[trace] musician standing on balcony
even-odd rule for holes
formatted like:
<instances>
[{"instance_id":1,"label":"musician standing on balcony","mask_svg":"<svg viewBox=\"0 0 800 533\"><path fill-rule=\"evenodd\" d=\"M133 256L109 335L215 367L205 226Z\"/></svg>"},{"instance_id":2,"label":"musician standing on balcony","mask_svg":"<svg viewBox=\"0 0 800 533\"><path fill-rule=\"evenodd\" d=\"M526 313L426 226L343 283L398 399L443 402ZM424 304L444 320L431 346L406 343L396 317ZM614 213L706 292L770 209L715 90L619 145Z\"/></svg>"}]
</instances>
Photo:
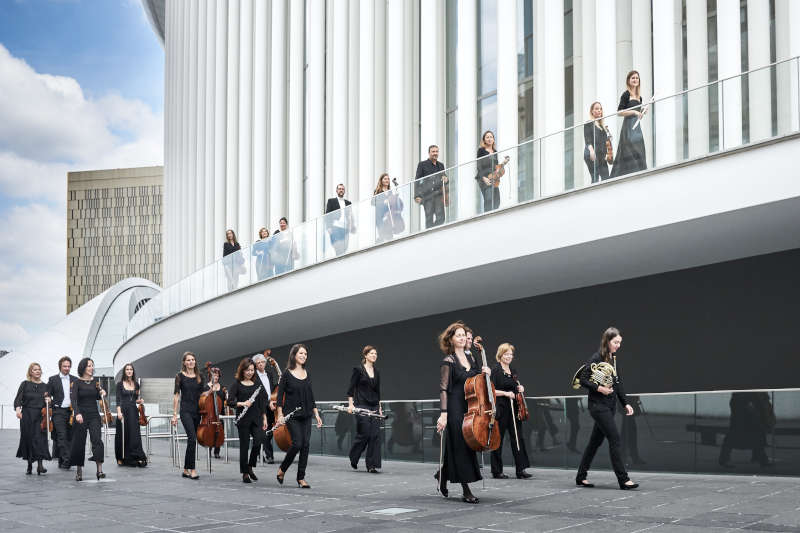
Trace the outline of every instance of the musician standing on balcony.
<instances>
[{"instance_id":1,"label":"musician standing on balcony","mask_svg":"<svg viewBox=\"0 0 800 533\"><path fill-rule=\"evenodd\" d=\"M494 180L498 178L496 174L496 170L499 164L493 131L487 130L483 135L477 153L477 172L476 179L480 188L483 199L483 205L484 213L499 208L500 201L499 188L495 186Z\"/></svg>"},{"instance_id":2,"label":"musician standing on balcony","mask_svg":"<svg viewBox=\"0 0 800 533\"><path fill-rule=\"evenodd\" d=\"M239 464L243 483L250 483L258 479L253 470L257 460L263 433L267 428L266 401L267 395L263 394L263 385L260 380L254 380L255 366L249 357L241 360L235 374L235 381L230 387L228 393L228 405L235 408L236 422L239 438ZM253 440L253 446L248 458L251 435Z\"/></svg>"},{"instance_id":3,"label":"musician standing on balcony","mask_svg":"<svg viewBox=\"0 0 800 533\"><path fill-rule=\"evenodd\" d=\"M355 231L355 225L353 219L352 209L346 209L351 205L351 201L344 198L345 192L345 185L340 183L336 187L336 197L327 200L325 211L325 227L330 239L333 248L338 257L347 251L349 238L349 234ZM338 211L338 213L330 214Z\"/></svg>"},{"instance_id":4,"label":"musician standing on balcony","mask_svg":"<svg viewBox=\"0 0 800 533\"><path fill-rule=\"evenodd\" d=\"M621 454L621 438L614 419L617 398L625 407L627 416L633 415L633 408L628 402L619 376L615 376L613 386L609 387L597 383L591 379L592 375L591 365L604 363L615 366L615 354L621 345L622 337L616 328L610 326L602 335L600 349L588 360L579 377L580 384L588 390L588 410L595 423L592 433L582 458L575 481L578 486L589 488L595 486L586 480L591 463L597 451L604 439L608 438L611 461L621 490L635 489L639 485L631 481L625 469Z\"/></svg>"},{"instance_id":5,"label":"musician standing on balcony","mask_svg":"<svg viewBox=\"0 0 800 533\"><path fill-rule=\"evenodd\" d=\"M429 158L418 163L415 179L414 194L416 203L422 204L425 212L426 228L430 228L444 223L445 215L445 196L448 179L444 172L444 164L438 160L439 150L438 145L431 145L428 150Z\"/></svg>"},{"instance_id":6,"label":"musician standing on balcony","mask_svg":"<svg viewBox=\"0 0 800 533\"><path fill-rule=\"evenodd\" d=\"M375 411L382 416L382 410L380 406L380 377L375 365L377 358L377 350L372 346L368 345L363 348L361 364L353 369L349 388L347 392L348 400L348 412L353 413L353 407ZM366 468L369 473L379 473L377 469L381 467L380 444L380 422L378 418L363 416L357 416L356 421L356 436L349 453L350 463L353 469L357 469L360 457L366 448Z\"/></svg>"}]
</instances>

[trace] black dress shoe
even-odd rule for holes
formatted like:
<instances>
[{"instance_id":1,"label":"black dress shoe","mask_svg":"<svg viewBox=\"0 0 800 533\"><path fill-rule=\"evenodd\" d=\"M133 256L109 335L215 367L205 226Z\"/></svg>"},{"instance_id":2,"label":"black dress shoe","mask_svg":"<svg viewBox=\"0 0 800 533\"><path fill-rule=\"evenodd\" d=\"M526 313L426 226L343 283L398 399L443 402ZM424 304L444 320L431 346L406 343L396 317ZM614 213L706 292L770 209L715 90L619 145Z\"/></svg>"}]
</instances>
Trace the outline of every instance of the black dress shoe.
<instances>
[{"instance_id":1,"label":"black dress shoe","mask_svg":"<svg viewBox=\"0 0 800 533\"><path fill-rule=\"evenodd\" d=\"M266 460L267 464L273 464L275 463L274 459L275 458L271 456Z\"/></svg>"},{"instance_id":2,"label":"black dress shoe","mask_svg":"<svg viewBox=\"0 0 800 533\"><path fill-rule=\"evenodd\" d=\"M509 477L509 476L503 473L498 474L494 473L493 472L492 477L495 479L508 479Z\"/></svg>"},{"instance_id":3,"label":"black dress shoe","mask_svg":"<svg viewBox=\"0 0 800 533\"><path fill-rule=\"evenodd\" d=\"M623 490L630 490L635 489L639 487L638 483L627 484L625 483L621 483L620 485L620 489Z\"/></svg>"},{"instance_id":4,"label":"black dress shoe","mask_svg":"<svg viewBox=\"0 0 800 533\"><path fill-rule=\"evenodd\" d=\"M523 471L516 473L516 477L519 479L527 479L532 478L532 475L524 471Z\"/></svg>"},{"instance_id":5,"label":"black dress shoe","mask_svg":"<svg viewBox=\"0 0 800 533\"><path fill-rule=\"evenodd\" d=\"M380 472L375 468L369 468L367 471L370 473L375 474L379 474Z\"/></svg>"},{"instance_id":6,"label":"black dress shoe","mask_svg":"<svg viewBox=\"0 0 800 533\"><path fill-rule=\"evenodd\" d=\"M284 479L285 473L281 474L282 473L278 473L276 476L277 481L282 485L284 481Z\"/></svg>"},{"instance_id":7,"label":"black dress shoe","mask_svg":"<svg viewBox=\"0 0 800 533\"><path fill-rule=\"evenodd\" d=\"M37 466L37 475L39 475L47 473L47 469L42 466Z\"/></svg>"},{"instance_id":8,"label":"black dress shoe","mask_svg":"<svg viewBox=\"0 0 800 533\"><path fill-rule=\"evenodd\" d=\"M466 495L462 496L462 501L466 503L473 504L477 504L479 503L479 499L473 495L471 493L470 495Z\"/></svg>"},{"instance_id":9,"label":"black dress shoe","mask_svg":"<svg viewBox=\"0 0 800 533\"><path fill-rule=\"evenodd\" d=\"M351 461L350 464L351 467L355 470L359 469L358 468L358 464Z\"/></svg>"},{"instance_id":10,"label":"black dress shoe","mask_svg":"<svg viewBox=\"0 0 800 533\"><path fill-rule=\"evenodd\" d=\"M595 485L592 483L590 483L585 480L576 480L576 485L580 487L589 488L593 488Z\"/></svg>"},{"instance_id":11,"label":"black dress shoe","mask_svg":"<svg viewBox=\"0 0 800 533\"><path fill-rule=\"evenodd\" d=\"M191 478L191 476L185 472L182 472L182 477L185 478Z\"/></svg>"},{"instance_id":12,"label":"black dress shoe","mask_svg":"<svg viewBox=\"0 0 800 533\"><path fill-rule=\"evenodd\" d=\"M188 477L193 480L197 480L201 477L198 475L196 476L190 476Z\"/></svg>"},{"instance_id":13,"label":"black dress shoe","mask_svg":"<svg viewBox=\"0 0 800 533\"><path fill-rule=\"evenodd\" d=\"M26 470L26 475L32 475L32 465L33 464L29 463Z\"/></svg>"},{"instance_id":14,"label":"black dress shoe","mask_svg":"<svg viewBox=\"0 0 800 533\"><path fill-rule=\"evenodd\" d=\"M310 489L311 487L310 485L303 480L298 480L297 483L300 488L305 489Z\"/></svg>"},{"instance_id":15,"label":"black dress shoe","mask_svg":"<svg viewBox=\"0 0 800 533\"><path fill-rule=\"evenodd\" d=\"M250 477L247 473L243 473L245 474L242 474L242 479L243 483L251 483L251 481Z\"/></svg>"},{"instance_id":16,"label":"black dress shoe","mask_svg":"<svg viewBox=\"0 0 800 533\"><path fill-rule=\"evenodd\" d=\"M253 481L257 481L258 479L258 477L254 474L253 469L251 466L249 469L249 476Z\"/></svg>"}]
</instances>

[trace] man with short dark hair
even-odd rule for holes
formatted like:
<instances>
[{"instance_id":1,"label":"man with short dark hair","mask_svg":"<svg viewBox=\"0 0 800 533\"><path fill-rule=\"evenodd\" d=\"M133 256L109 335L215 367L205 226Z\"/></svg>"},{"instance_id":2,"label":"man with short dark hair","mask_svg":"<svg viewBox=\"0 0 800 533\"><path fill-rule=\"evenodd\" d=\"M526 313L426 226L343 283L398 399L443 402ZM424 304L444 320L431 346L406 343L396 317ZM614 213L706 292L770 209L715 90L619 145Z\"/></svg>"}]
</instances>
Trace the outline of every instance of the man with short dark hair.
<instances>
[{"instance_id":1,"label":"man with short dark hair","mask_svg":"<svg viewBox=\"0 0 800 533\"><path fill-rule=\"evenodd\" d=\"M58 467L64 469L70 469L69 458L71 446L71 427L70 423L71 413L71 391L72 383L78 379L70 374L72 361L68 356L60 357L58 364L59 373L50 377L48 381L47 391L52 400L52 409L53 431L52 438L54 442L52 456L58 459Z\"/></svg>"},{"instance_id":2,"label":"man with short dark hair","mask_svg":"<svg viewBox=\"0 0 800 533\"><path fill-rule=\"evenodd\" d=\"M425 213L426 228L430 228L444 223L446 186L448 179L444 172L445 167L442 162L438 161L439 149L438 145L431 145L428 150L429 158L420 162L417 167L414 191L415 201L423 206Z\"/></svg>"},{"instance_id":3,"label":"man with short dark hair","mask_svg":"<svg viewBox=\"0 0 800 533\"><path fill-rule=\"evenodd\" d=\"M353 223L352 210L346 208L352 203L344 198L345 190L344 184L339 183L336 188L336 197L327 199L326 207L325 226L330 238L333 247L337 256L341 255L347 251L349 233L356 231ZM331 215L329 214L339 210L338 214Z\"/></svg>"}]
</instances>

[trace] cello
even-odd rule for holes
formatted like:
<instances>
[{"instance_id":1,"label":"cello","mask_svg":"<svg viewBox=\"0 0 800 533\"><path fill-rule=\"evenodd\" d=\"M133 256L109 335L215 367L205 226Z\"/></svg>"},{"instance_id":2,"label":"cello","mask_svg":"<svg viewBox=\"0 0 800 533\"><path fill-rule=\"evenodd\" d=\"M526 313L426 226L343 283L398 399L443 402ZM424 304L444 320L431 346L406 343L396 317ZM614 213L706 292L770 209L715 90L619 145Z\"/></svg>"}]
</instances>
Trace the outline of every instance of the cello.
<instances>
[{"instance_id":1,"label":"cello","mask_svg":"<svg viewBox=\"0 0 800 533\"><path fill-rule=\"evenodd\" d=\"M223 412L223 397L219 392L212 389L202 393L198 401L199 412L201 416L200 422L197 428L197 441L200 445L211 448L212 447L217 448L223 446L225 438L225 432L224 425L220 417ZM211 362L206 362L206 370L209 382L213 382L211 373L221 373L217 367L211 368Z\"/></svg>"},{"instance_id":2,"label":"cello","mask_svg":"<svg viewBox=\"0 0 800 533\"><path fill-rule=\"evenodd\" d=\"M474 451L478 452L496 450L501 445L501 436L498 423L495 418L496 412L496 400L494 386L489 376L482 372L481 374L467 378L464 385L464 392L468 407L463 419L462 428L462 433L466 443ZM487 366L486 358L481 337L475 336L472 345L480 349L483 367Z\"/></svg>"}]
</instances>

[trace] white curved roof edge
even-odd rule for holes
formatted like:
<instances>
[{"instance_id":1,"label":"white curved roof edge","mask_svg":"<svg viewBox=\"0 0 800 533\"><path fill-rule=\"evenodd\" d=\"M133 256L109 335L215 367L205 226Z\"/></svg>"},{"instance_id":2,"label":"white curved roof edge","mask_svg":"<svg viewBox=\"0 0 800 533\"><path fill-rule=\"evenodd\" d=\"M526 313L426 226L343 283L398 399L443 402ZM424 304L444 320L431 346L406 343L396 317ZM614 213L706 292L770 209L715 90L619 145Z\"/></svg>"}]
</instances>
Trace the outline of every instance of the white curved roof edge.
<instances>
[{"instance_id":1,"label":"white curved roof edge","mask_svg":"<svg viewBox=\"0 0 800 533\"><path fill-rule=\"evenodd\" d=\"M141 0L142 6L149 21L156 35L164 47L165 41L165 6L166 0Z\"/></svg>"}]
</instances>

